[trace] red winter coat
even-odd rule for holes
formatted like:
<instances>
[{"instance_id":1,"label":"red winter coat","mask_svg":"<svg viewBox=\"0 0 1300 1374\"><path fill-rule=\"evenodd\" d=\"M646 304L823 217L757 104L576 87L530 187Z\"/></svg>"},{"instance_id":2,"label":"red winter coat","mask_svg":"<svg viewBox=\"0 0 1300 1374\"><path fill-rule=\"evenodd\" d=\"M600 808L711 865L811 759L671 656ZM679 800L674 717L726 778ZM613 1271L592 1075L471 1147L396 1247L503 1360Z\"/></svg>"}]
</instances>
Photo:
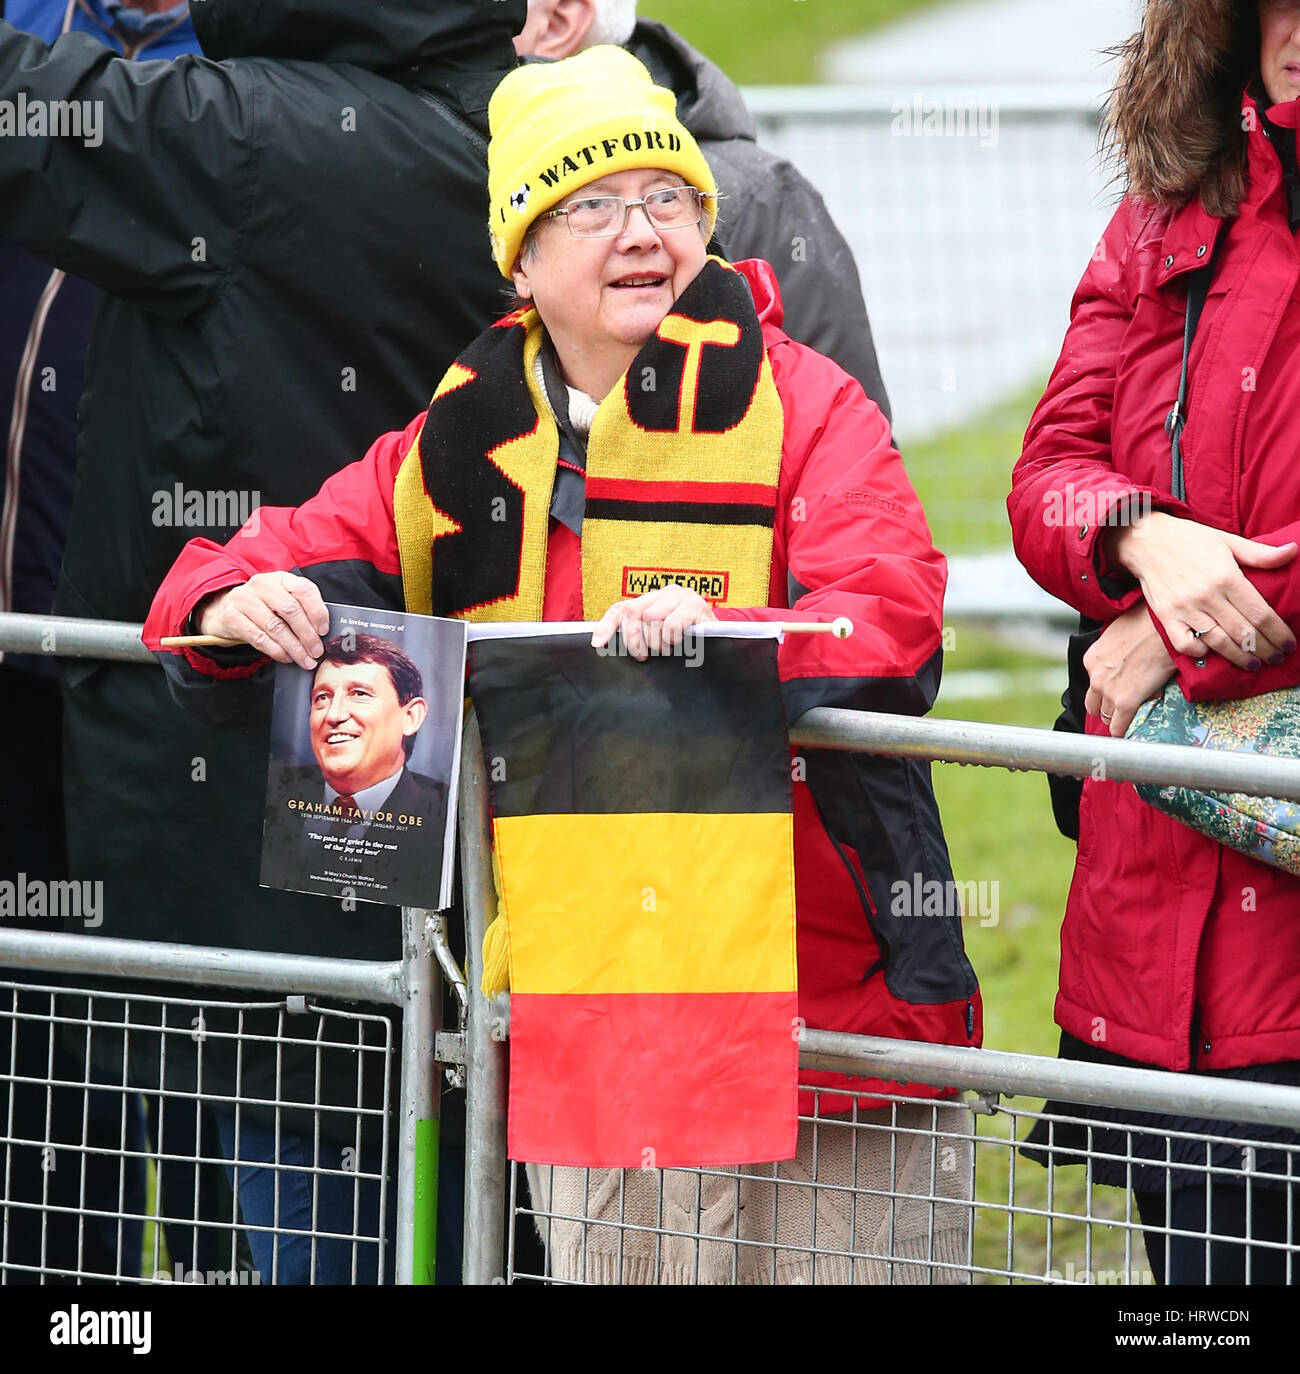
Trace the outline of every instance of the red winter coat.
<instances>
[{"instance_id":1,"label":"red winter coat","mask_svg":"<svg viewBox=\"0 0 1300 1374\"><path fill-rule=\"evenodd\" d=\"M845 642L826 636L790 636L780 649L781 676L790 719L817 705L922 713L938 690L945 560L932 546L925 519L879 409L836 364L783 334L776 278L766 262L741 265L754 293L785 421L768 609L721 610L722 619L851 617L857 632ZM796 895L800 1015L812 1027L964 1045L979 1044L982 1014L975 979L963 952L959 919L910 913L917 885L952 879L927 767L908 760L807 750L807 780L794 786ZM180 632L198 599L262 571L296 568L316 581L327 601L403 605L392 498L395 473L423 424L423 414L402 432L382 436L363 459L330 478L315 498L296 510L263 507L255 528L222 546L198 539L188 544L156 595L145 629L145 642L156 650L159 637ZM565 526L551 519L543 618L582 620L580 543ZM223 671L192 650L184 657L163 653L164 665L182 687ZM900 915L895 883L905 884L907 911ZM805 1076L805 1082L844 1082L824 1074Z\"/></svg>"},{"instance_id":2,"label":"red winter coat","mask_svg":"<svg viewBox=\"0 0 1300 1374\"><path fill-rule=\"evenodd\" d=\"M1120 205L1077 291L1062 355L1030 425L1008 503L1017 553L1038 583L1089 616L1107 622L1140 598L1130 579L1114 580L1100 563L1100 529L1117 498L1148 492L1155 508L1272 544L1300 537L1300 250L1289 225L1281 162L1262 126L1249 135L1249 189L1235 220L1210 217L1196 201L1177 213L1129 198ZM1077 864L1062 930L1057 1021L1068 1033L1127 1057L1178 1070L1212 1070L1300 1058L1300 880L1219 845L1144 805L1130 784L1088 780L1084 785ZM1183 440L1188 504L1170 497L1170 443L1163 426L1178 393L1188 274L1206 263L1221 238L1217 266L1191 354L1189 417ZM1190 700L1246 697L1300 682L1300 652L1275 668L1251 674L1211 652L1204 667L1175 654L1179 685ZM1245 573L1284 620L1300 629L1299 559L1281 571ZM1295 128L1296 106L1269 112ZM1088 718L1088 733L1107 733L1099 718Z\"/></svg>"}]
</instances>

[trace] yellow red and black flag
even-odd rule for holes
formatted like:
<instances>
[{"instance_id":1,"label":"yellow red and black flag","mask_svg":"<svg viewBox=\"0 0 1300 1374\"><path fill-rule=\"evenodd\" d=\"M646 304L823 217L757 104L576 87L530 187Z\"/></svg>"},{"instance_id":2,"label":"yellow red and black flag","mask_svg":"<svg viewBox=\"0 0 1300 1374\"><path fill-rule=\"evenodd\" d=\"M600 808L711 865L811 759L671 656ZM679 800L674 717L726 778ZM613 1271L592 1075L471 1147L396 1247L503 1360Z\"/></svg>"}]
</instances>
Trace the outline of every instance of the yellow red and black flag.
<instances>
[{"instance_id":1,"label":"yellow red and black flag","mask_svg":"<svg viewBox=\"0 0 1300 1374\"><path fill-rule=\"evenodd\" d=\"M645 663L592 650L589 632L474 643L470 681L492 784L493 833L509 942L511 1037L509 1152L515 1160L590 1167L674 1167L765 1162L794 1156L797 1128L797 1008L790 756L773 639L695 638L688 653L654 656Z\"/></svg>"}]
</instances>

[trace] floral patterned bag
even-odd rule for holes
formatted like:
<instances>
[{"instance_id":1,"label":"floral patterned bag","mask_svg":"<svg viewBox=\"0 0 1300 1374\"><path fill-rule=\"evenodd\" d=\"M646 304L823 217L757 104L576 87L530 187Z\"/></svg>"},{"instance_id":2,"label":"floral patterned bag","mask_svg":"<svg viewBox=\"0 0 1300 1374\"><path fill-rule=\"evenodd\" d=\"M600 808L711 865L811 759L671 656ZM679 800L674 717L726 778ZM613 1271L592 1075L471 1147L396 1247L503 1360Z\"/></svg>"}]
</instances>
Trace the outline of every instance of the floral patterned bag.
<instances>
[{"instance_id":1,"label":"floral patterned bag","mask_svg":"<svg viewBox=\"0 0 1300 1374\"><path fill-rule=\"evenodd\" d=\"M1176 681L1171 681L1161 696L1141 705L1125 737L1143 742L1181 745L1290 758L1300 757L1300 692L1290 688L1239 700L1191 703L1185 699ZM1141 799L1196 831L1269 865L1300 875L1300 802L1230 793L1213 793L1176 785L1136 784Z\"/></svg>"}]
</instances>

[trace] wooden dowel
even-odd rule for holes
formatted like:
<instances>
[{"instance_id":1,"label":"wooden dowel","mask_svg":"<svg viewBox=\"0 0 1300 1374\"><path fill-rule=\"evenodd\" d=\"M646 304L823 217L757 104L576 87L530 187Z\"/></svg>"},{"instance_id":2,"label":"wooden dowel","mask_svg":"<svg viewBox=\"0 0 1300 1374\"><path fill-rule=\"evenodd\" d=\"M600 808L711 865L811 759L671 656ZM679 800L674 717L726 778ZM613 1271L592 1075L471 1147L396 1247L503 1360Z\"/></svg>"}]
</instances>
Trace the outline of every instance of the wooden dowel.
<instances>
[{"instance_id":1,"label":"wooden dowel","mask_svg":"<svg viewBox=\"0 0 1300 1374\"><path fill-rule=\"evenodd\" d=\"M787 623L782 626L783 633L790 634L804 633L809 634L825 633L839 639L846 639L853 634L853 622L846 617L840 617L831 622L807 623Z\"/></svg>"},{"instance_id":2,"label":"wooden dowel","mask_svg":"<svg viewBox=\"0 0 1300 1374\"><path fill-rule=\"evenodd\" d=\"M160 638L159 643L161 648L208 647L239 647L243 641L231 639L210 635L190 635L188 636L172 636Z\"/></svg>"}]
</instances>

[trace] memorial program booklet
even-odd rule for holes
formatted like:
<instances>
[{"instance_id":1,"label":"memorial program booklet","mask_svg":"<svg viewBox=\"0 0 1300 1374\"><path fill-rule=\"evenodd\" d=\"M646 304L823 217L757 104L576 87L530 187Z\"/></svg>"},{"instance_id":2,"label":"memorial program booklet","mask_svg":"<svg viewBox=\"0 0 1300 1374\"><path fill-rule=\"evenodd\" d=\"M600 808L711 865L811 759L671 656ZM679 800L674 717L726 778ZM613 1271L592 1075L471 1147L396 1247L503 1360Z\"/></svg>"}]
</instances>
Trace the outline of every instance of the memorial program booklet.
<instances>
[{"instance_id":1,"label":"memorial program booklet","mask_svg":"<svg viewBox=\"0 0 1300 1374\"><path fill-rule=\"evenodd\" d=\"M376 903L443 909L451 904L456 800L463 721L466 627L463 621L327 603L330 619L324 654L314 671L283 664L276 668L261 873L261 886Z\"/></svg>"}]
</instances>

